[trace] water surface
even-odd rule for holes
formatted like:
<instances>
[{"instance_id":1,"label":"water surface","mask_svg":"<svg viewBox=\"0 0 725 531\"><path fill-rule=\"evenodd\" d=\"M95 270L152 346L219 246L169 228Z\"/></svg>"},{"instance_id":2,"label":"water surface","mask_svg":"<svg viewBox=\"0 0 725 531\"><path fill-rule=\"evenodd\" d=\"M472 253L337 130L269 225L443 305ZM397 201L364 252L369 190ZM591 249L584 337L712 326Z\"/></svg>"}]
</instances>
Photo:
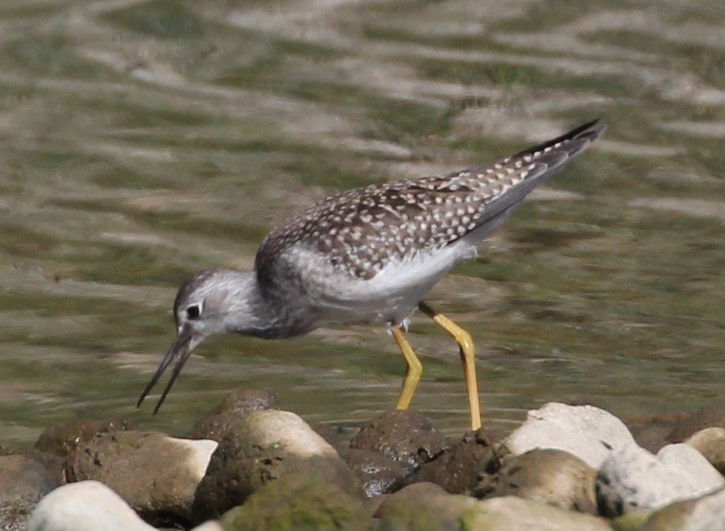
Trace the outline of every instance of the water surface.
<instances>
[{"instance_id":1,"label":"water surface","mask_svg":"<svg viewBox=\"0 0 725 531\"><path fill-rule=\"evenodd\" d=\"M725 13L720 2L525 0L505 3L459 0L444 2L313 0L304 2L5 0L0 11L0 446L29 443L50 423L85 417L125 417L144 427L183 433L202 414L235 389L268 387L304 419L351 427L394 405L405 366L385 328L370 326L320 330L297 340L271 342L238 337L213 339L198 348L158 416L151 416L152 403L137 411L134 403L174 336L171 308L177 284L197 269L214 266L250 268L258 242L278 220L328 193L380 181L446 172L507 155L599 115L609 124L606 137L527 201L475 259L461 266L432 292L429 301L469 329L477 341L479 377L485 414L491 426L506 427L523 418L526 411L551 400L594 403L626 418L699 407L723 398L725 331L725 195L723 186L725 115ZM425 362L424 380L413 404L443 429L454 434L467 427L465 391L455 344L424 317L415 317L410 338Z\"/></svg>"}]
</instances>

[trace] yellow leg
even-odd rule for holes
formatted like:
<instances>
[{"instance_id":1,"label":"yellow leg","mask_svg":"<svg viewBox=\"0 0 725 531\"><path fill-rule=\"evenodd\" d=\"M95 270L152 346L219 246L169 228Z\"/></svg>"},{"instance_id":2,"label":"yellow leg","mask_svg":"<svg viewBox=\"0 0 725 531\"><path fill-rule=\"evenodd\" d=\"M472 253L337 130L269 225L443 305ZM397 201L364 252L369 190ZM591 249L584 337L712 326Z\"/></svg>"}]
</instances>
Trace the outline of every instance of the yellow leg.
<instances>
[{"instance_id":1,"label":"yellow leg","mask_svg":"<svg viewBox=\"0 0 725 531\"><path fill-rule=\"evenodd\" d=\"M406 375L403 381L402 390L396 406L399 409L407 409L409 406L422 375L422 365L409 343L406 339L403 331L399 325L392 325L390 329L393 336L402 353L405 358L407 365Z\"/></svg>"},{"instance_id":2,"label":"yellow leg","mask_svg":"<svg viewBox=\"0 0 725 531\"><path fill-rule=\"evenodd\" d=\"M468 395L472 429L477 431L481 426L481 418L478 389L476 373L474 347L472 339L469 333L449 319L443 315L437 312L422 301L419 305L419 309L434 320L441 327L454 337L460 348L461 360L463 365Z\"/></svg>"}]
</instances>

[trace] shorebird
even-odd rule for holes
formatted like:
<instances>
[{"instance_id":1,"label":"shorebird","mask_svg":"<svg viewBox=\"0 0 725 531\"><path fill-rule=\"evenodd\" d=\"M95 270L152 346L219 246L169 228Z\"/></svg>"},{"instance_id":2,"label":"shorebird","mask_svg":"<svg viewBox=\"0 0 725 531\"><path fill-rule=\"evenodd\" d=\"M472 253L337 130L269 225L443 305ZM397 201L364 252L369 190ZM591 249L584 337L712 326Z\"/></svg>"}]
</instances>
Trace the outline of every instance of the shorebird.
<instances>
[{"instance_id":1,"label":"shorebird","mask_svg":"<svg viewBox=\"0 0 725 531\"><path fill-rule=\"evenodd\" d=\"M481 419L473 342L469 333L423 301L424 296L458 262L476 256L478 246L490 232L502 223L527 194L579 154L603 133L605 126L596 120L580 126L563 135L496 162L444 175L376 184L329 196L272 228L258 249L253 272L243 272L222 268L200 271L180 286L173 306L177 337L139 399L138 407L172 362L177 361L174 370L154 410L156 414L193 349L212 334L232 333L268 339L298 336L321 326L378 320L386 324L408 364L396 408L408 409L422 374L422 365L405 336L409 318L416 308L429 317L453 337L460 348L473 430L480 428Z\"/></svg>"}]
</instances>

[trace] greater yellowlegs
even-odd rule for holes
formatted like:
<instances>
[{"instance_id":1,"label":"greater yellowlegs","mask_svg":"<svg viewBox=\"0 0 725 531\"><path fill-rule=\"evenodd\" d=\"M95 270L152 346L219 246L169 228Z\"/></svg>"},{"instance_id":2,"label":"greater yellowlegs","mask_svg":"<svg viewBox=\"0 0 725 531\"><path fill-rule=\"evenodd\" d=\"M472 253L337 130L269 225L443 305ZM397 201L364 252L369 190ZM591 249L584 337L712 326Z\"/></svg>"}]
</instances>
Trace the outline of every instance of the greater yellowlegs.
<instances>
[{"instance_id":1,"label":"greater yellowlegs","mask_svg":"<svg viewBox=\"0 0 725 531\"><path fill-rule=\"evenodd\" d=\"M321 326L375 320L386 323L408 366L396 408L407 409L422 375L422 365L404 335L410 316L417 307L450 334L458 342L466 381L472 429L479 429L481 420L472 338L466 331L422 301L424 296L457 262L475 256L482 239L499 225L525 196L597 139L604 132L604 125L595 120L551 140L494 163L445 175L378 184L333 195L282 222L269 233L257 251L254 270L244 273L222 268L200 271L180 287L174 303L177 337L138 401L139 406L171 362L178 361L154 411L157 412L194 347L213 334L233 333L270 339L298 336Z\"/></svg>"}]
</instances>

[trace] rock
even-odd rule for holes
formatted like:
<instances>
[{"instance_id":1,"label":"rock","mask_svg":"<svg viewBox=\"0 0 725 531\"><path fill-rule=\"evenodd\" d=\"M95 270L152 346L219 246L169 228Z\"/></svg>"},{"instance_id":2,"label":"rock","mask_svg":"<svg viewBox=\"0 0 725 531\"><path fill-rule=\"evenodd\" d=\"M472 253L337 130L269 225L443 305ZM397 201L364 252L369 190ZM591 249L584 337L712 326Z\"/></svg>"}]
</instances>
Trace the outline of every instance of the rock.
<instances>
[{"instance_id":1,"label":"rock","mask_svg":"<svg viewBox=\"0 0 725 531\"><path fill-rule=\"evenodd\" d=\"M314 475L340 490L355 495L360 494L360 487L355 477L335 450L306 423L294 413L276 410L263 410L248 414L226 435L212 457L206 473L197 490L193 506L193 521L199 522L218 517L226 511L243 503L251 495L268 482L291 474Z\"/></svg>"},{"instance_id":2,"label":"rock","mask_svg":"<svg viewBox=\"0 0 725 531\"><path fill-rule=\"evenodd\" d=\"M627 426L636 441L637 445L655 454L662 447L670 442L666 439L672 431L676 424L687 416L682 413L667 413L667 414L626 422Z\"/></svg>"},{"instance_id":3,"label":"rock","mask_svg":"<svg viewBox=\"0 0 725 531\"><path fill-rule=\"evenodd\" d=\"M714 468L702 454L692 447L683 443L678 444L671 444L664 447L657 453L657 458L663 463L671 468L680 470L685 473L694 492L698 494L710 491L725 485L725 480L721 474Z\"/></svg>"},{"instance_id":4,"label":"rock","mask_svg":"<svg viewBox=\"0 0 725 531\"><path fill-rule=\"evenodd\" d=\"M0 455L0 529L4 530L25 528L29 517L36 504L49 492L58 486L56 478L49 473L44 466L30 458L20 455Z\"/></svg>"},{"instance_id":5,"label":"rock","mask_svg":"<svg viewBox=\"0 0 725 531\"><path fill-rule=\"evenodd\" d=\"M364 497L370 498L390 492L399 484L405 476L406 471L402 466L390 458L373 451L361 449L349 449L344 453L343 458L351 470L360 480Z\"/></svg>"},{"instance_id":6,"label":"rock","mask_svg":"<svg viewBox=\"0 0 725 531\"><path fill-rule=\"evenodd\" d=\"M190 520L192 503L196 489L204 474L212 454L218 445L215 441L178 439L159 433L127 431L111 433L100 433L84 444L80 444L75 453L68 458L67 474L69 481L95 480L100 481L114 490L149 521L163 523L169 518L174 522L184 523Z\"/></svg>"},{"instance_id":7,"label":"rock","mask_svg":"<svg viewBox=\"0 0 725 531\"><path fill-rule=\"evenodd\" d=\"M541 501L562 509L578 511L597 515L595 492L596 471L579 458L565 451L552 449L538 449L507 459L499 472L494 475L487 476L474 492L475 497L487 498L513 495L523 498Z\"/></svg>"},{"instance_id":8,"label":"rock","mask_svg":"<svg viewBox=\"0 0 725 531\"><path fill-rule=\"evenodd\" d=\"M365 449L378 452L396 461L411 472L440 454L448 445L443 435L433 428L429 421L417 412L413 410L394 410L378 416L360 430L350 443L351 448Z\"/></svg>"},{"instance_id":9,"label":"rock","mask_svg":"<svg viewBox=\"0 0 725 531\"><path fill-rule=\"evenodd\" d=\"M611 531L611 527L606 520L586 514L561 509L539 501L525 499L513 496L507 496L480 501L462 515L460 529L495 531L598 531Z\"/></svg>"},{"instance_id":10,"label":"rock","mask_svg":"<svg viewBox=\"0 0 725 531\"><path fill-rule=\"evenodd\" d=\"M266 484L248 498L244 505L231 510L222 517L221 523L224 530L296 530L300 529L321 530L347 529L365 531L375 529L374 521L366 512L360 499L345 492L315 475L292 474Z\"/></svg>"},{"instance_id":11,"label":"rock","mask_svg":"<svg viewBox=\"0 0 725 531\"><path fill-rule=\"evenodd\" d=\"M196 423L189 432L186 437L190 439L207 439L219 442L223 439L224 435L246 415L254 411L269 409L281 409L276 397L270 390L263 389L261 390L244 390L231 395L226 398L210 412Z\"/></svg>"},{"instance_id":12,"label":"rock","mask_svg":"<svg viewBox=\"0 0 725 531\"><path fill-rule=\"evenodd\" d=\"M63 485L66 481L65 474L65 461L70 454L74 453L79 444L83 444L90 440L99 433L105 433L130 430L130 424L123 420L91 420L85 419L52 425L43 432L35 443L35 450L42 454L44 463L54 475L58 483Z\"/></svg>"},{"instance_id":13,"label":"rock","mask_svg":"<svg viewBox=\"0 0 725 531\"><path fill-rule=\"evenodd\" d=\"M725 408L720 402L709 407L704 408L688 417L681 420L676 424L668 436L667 441L671 443L683 442L697 432L706 428L713 427L717 427L725 429Z\"/></svg>"},{"instance_id":14,"label":"rock","mask_svg":"<svg viewBox=\"0 0 725 531\"><path fill-rule=\"evenodd\" d=\"M604 410L591 406L570 406L558 403L549 403L539 410L529 411L526 422L509 436L502 444L513 455L520 455L537 448L552 448L566 451L578 457L591 467L597 469L613 450L634 442L633 437L622 421Z\"/></svg>"},{"instance_id":15,"label":"rock","mask_svg":"<svg viewBox=\"0 0 725 531\"><path fill-rule=\"evenodd\" d=\"M28 531L73 531L102 529L106 531L156 531L153 527L147 524L113 491L101 483L94 481L84 481L59 487L43 498L34 510L28 523Z\"/></svg>"},{"instance_id":16,"label":"rock","mask_svg":"<svg viewBox=\"0 0 725 531\"><path fill-rule=\"evenodd\" d=\"M384 500L374 515L380 520L380 529L427 531L462 529L460 522L463 512L479 503L469 496L449 494L439 486L431 483L420 482L407 486Z\"/></svg>"},{"instance_id":17,"label":"rock","mask_svg":"<svg viewBox=\"0 0 725 531\"><path fill-rule=\"evenodd\" d=\"M725 529L725 488L695 499L676 502L653 513L637 528L643 531L712 531Z\"/></svg>"},{"instance_id":18,"label":"rock","mask_svg":"<svg viewBox=\"0 0 725 531\"><path fill-rule=\"evenodd\" d=\"M713 427L698 431L684 442L700 452L721 475L725 476L725 428Z\"/></svg>"},{"instance_id":19,"label":"rock","mask_svg":"<svg viewBox=\"0 0 725 531\"><path fill-rule=\"evenodd\" d=\"M219 520L210 520L198 526L194 527L191 531L224 531L224 528L222 524Z\"/></svg>"},{"instance_id":20,"label":"rock","mask_svg":"<svg viewBox=\"0 0 725 531\"><path fill-rule=\"evenodd\" d=\"M659 508L671 502L694 497L715 486L708 487L701 483L693 486L693 478L687 470L673 464L674 459L664 462L645 450L632 443L615 451L607 458L598 471L596 485L597 500L600 514L610 517L614 517L637 510ZM699 459L706 462L703 457L695 452Z\"/></svg>"},{"instance_id":21,"label":"rock","mask_svg":"<svg viewBox=\"0 0 725 531\"><path fill-rule=\"evenodd\" d=\"M482 428L475 432L467 432L461 441L438 455L433 461L423 464L419 470L406 479L404 483L427 482L435 483L451 494L464 494L475 486L480 476L486 471L494 457L494 454L487 437Z\"/></svg>"}]
</instances>

